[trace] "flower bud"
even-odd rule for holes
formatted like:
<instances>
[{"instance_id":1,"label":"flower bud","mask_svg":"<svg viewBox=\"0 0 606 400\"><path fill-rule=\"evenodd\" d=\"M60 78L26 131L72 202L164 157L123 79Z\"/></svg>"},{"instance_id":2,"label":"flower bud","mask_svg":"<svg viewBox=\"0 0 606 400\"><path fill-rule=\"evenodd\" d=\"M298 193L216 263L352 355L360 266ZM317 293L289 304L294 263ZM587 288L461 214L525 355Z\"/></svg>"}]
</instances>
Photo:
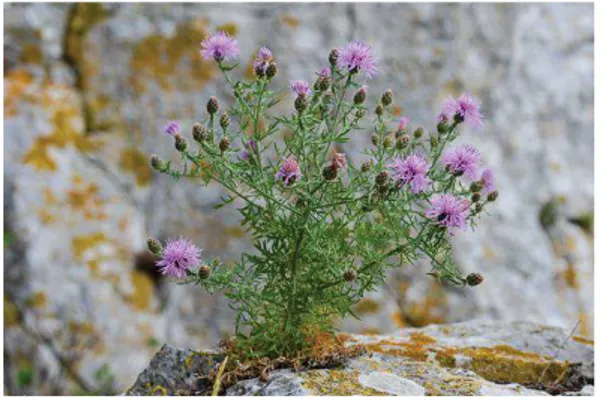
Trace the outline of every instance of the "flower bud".
<instances>
[{"instance_id":1,"label":"flower bud","mask_svg":"<svg viewBox=\"0 0 606 400\"><path fill-rule=\"evenodd\" d=\"M337 49L333 49L330 53L328 59L329 62L332 67L335 67L337 63L338 55L338 51Z\"/></svg>"},{"instance_id":2,"label":"flower bud","mask_svg":"<svg viewBox=\"0 0 606 400\"><path fill-rule=\"evenodd\" d=\"M356 275L355 271L351 270L347 270L343 275L343 279L347 282L352 282L356 279L357 275Z\"/></svg>"},{"instance_id":3,"label":"flower bud","mask_svg":"<svg viewBox=\"0 0 606 400\"><path fill-rule=\"evenodd\" d=\"M361 166L361 171L364 172L368 172L372 167L372 161L368 160L370 161L365 161Z\"/></svg>"},{"instance_id":4,"label":"flower bud","mask_svg":"<svg viewBox=\"0 0 606 400\"><path fill-rule=\"evenodd\" d=\"M366 88L364 87L362 87L356 92L353 98L354 104L359 105L363 104L366 98L367 92Z\"/></svg>"},{"instance_id":5,"label":"flower bud","mask_svg":"<svg viewBox=\"0 0 606 400\"><path fill-rule=\"evenodd\" d=\"M481 181L476 181L478 182L473 182L470 186L470 190L475 193L477 193L481 191L483 187L483 182Z\"/></svg>"},{"instance_id":6,"label":"flower bud","mask_svg":"<svg viewBox=\"0 0 606 400\"><path fill-rule=\"evenodd\" d=\"M430 135L430 143L432 148L437 148L439 143L437 136L434 135Z\"/></svg>"},{"instance_id":7,"label":"flower bud","mask_svg":"<svg viewBox=\"0 0 606 400\"><path fill-rule=\"evenodd\" d=\"M387 171L382 171L377 175L375 179L375 183L379 186L384 186L388 183L389 179L389 172Z\"/></svg>"},{"instance_id":8,"label":"flower bud","mask_svg":"<svg viewBox=\"0 0 606 400\"><path fill-rule=\"evenodd\" d=\"M327 181L331 181L335 179L336 178L338 174L338 170L334 164L333 164L326 166L323 170L323 176Z\"/></svg>"},{"instance_id":9,"label":"flower bud","mask_svg":"<svg viewBox=\"0 0 606 400\"><path fill-rule=\"evenodd\" d=\"M396 148L400 150L405 148L408 144L410 140L410 138L408 135L404 135L399 138L398 139L396 143Z\"/></svg>"},{"instance_id":10,"label":"flower bud","mask_svg":"<svg viewBox=\"0 0 606 400\"><path fill-rule=\"evenodd\" d=\"M219 148L221 152L224 152L229 149L231 143L228 137L224 136L221 140L219 144Z\"/></svg>"},{"instance_id":11,"label":"flower bud","mask_svg":"<svg viewBox=\"0 0 606 400\"><path fill-rule=\"evenodd\" d=\"M440 121L437 126L437 129L439 133L443 134L448 132L448 126L449 128L447 121Z\"/></svg>"},{"instance_id":12,"label":"flower bud","mask_svg":"<svg viewBox=\"0 0 606 400\"><path fill-rule=\"evenodd\" d=\"M160 171L164 169L165 167L165 163L156 155L152 155L150 158L150 164L153 169Z\"/></svg>"},{"instance_id":13,"label":"flower bud","mask_svg":"<svg viewBox=\"0 0 606 400\"><path fill-rule=\"evenodd\" d=\"M362 109L358 109L355 114L355 118L358 119L358 120L363 118L366 114L366 110Z\"/></svg>"},{"instance_id":14,"label":"flower bud","mask_svg":"<svg viewBox=\"0 0 606 400\"><path fill-rule=\"evenodd\" d=\"M272 61L273 62L270 62L265 72L266 76L270 79L276 76L277 72L277 66L276 62Z\"/></svg>"},{"instance_id":15,"label":"flower bud","mask_svg":"<svg viewBox=\"0 0 606 400\"><path fill-rule=\"evenodd\" d=\"M221 260L217 257L216 257L212 259L210 265L215 268L219 266L221 264Z\"/></svg>"},{"instance_id":16,"label":"flower bud","mask_svg":"<svg viewBox=\"0 0 606 400\"><path fill-rule=\"evenodd\" d=\"M487 196L487 201L492 202L496 201L498 197L498 191L492 191L494 192L490 192Z\"/></svg>"},{"instance_id":17,"label":"flower bud","mask_svg":"<svg viewBox=\"0 0 606 400\"><path fill-rule=\"evenodd\" d=\"M174 136L175 141L174 143L176 150L180 152L184 152L187 148L187 141L180 135L178 134Z\"/></svg>"},{"instance_id":18,"label":"flower bud","mask_svg":"<svg viewBox=\"0 0 606 400\"><path fill-rule=\"evenodd\" d=\"M381 99L381 104L385 107L386 107L392 104L393 100L393 92L390 88L389 90L385 91L382 96Z\"/></svg>"},{"instance_id":19,"label":"flower bud","mask_svg":"<svg viewBox=\"0 0 606 400\"><path fill-rule=\"evenodd\" d=\"M318 91L322 92L327 91L330 86L330 79L326 77L320 76L317 80L314 85L314 89Z\"/></svg>"},{"instance_id":20,"label":"flower bud","mask_svg":"<svg viewBox=\"0 0 606 400\"><path fill-rule=\"evenodd\" d=\"M221 115L220 120L220 125L223 130L227 129L227 128L230 124L230 120L229 115L225 112Z\"/></svg>"},{"instance_id":21,"label":"flower bud","mask_svg":"<svg viewBox=\"0 0 606 400\"><path fill-rule=\"evenodd\" d=\"M481 199L481 194L479 193L473 193L471 199L473 203L476 203L480 201Z\"/></svg>"},{"instance_id":22,"label":"flower bud","mask_svg":"<svg viewBox=\"0 0 606 400\"><path fill-rule=\"evenodd\" d=\"M220 107L217 98L213 96L212 95L207 103L207 112L212 115L216 114L219 110Z\"/></svg>"},{"instance_id":23,"label":"flower bud","mask_svg":"<svg viewBox=\"0 0 606 400\"><path fill-rule=\"evenodd\" d=\"M375 114L378 116L382 116L384 113L384 109L382 105L380 104L376 107L375 112Z\"/></svg>"},{"instance_id":24,"label":"flower bud","mask_svg":"<svg viewBox=\"0 0 606 400\"><path fill-rule=\"evenodd\" d=\"M393 145L393 141L392 137L388 135L389 136L385 136L383 142L383 147L385 148L389 148Z\"/></svg>"},{"instance_id":25,"label":"flower bud","mask_svg":"<svg viewBox=\"0 0 606 400\"><path fill-rule=\"evenodd\" d=\"M161 244L157 239L149 237L147 241L147 245L150 252L155 255L159 257L162 255L163 249L163 248Z\"/></svg>"},{"instance_id":26,"label":"flower bud","mask_svg":"<svg viewBox=\"0 0 606 400\"><path fill-rule=\"evenodd\" d=\"M422 137L424 133L424 131L422 127L418 127L414 132L414 137L417 138L417 139Z\"/></svg>"},{"instance_id":27,"label":"flower bud","mask_svg":"<svg viewBox=\"0 0 606 400\"><path fill-rule=\"evenodd\" d=\"M261 79L266 75L266 71L267 69L264 63L260 63L255 69L254 71L257 78Z\"/></svg>"},{"instance_id":28,"label":"flower bud","mask_svg":"<svg viewBox=\"0 0 606 400\"><path fill-rule=\"evenodd\" d=\"M371 137L371 141L374 146L377 146L379 142L379 138L378 135L374 134Z\"/></svg>"},{"instance_id":29,"label":"flower bud","mask_svg":"<svg viewBox=\"0 0 606 400\"><path fill-rule=\"evenodd\" d=\"M467 284L471 286L476 286L482 283L484 279L482 275L478 273L471 273L467 275L466 280Z\"/></svg>"},{"instance_id":30,"label":"flower bud","mask_svg":"<svg viewBox=\"0 0 606 400\"><path fill-rule=\"evenodd\" d=\"M458 113L456 113L453 118L455 122L456 123L458 124L464 122L464 116L462 114Z\"/></svg>"},{"instance_id":31,"label":"flower bud","mask_svg":"<svg viewBox=\"0 0 606 400\"><path fill-rule=\"evenodd\" d=\"M210 276L211 272L211 270L209 266L207 265L202 265L199 270L198 273L199 278L203 280L208 278Z\"/></svg>"}]
</instances>

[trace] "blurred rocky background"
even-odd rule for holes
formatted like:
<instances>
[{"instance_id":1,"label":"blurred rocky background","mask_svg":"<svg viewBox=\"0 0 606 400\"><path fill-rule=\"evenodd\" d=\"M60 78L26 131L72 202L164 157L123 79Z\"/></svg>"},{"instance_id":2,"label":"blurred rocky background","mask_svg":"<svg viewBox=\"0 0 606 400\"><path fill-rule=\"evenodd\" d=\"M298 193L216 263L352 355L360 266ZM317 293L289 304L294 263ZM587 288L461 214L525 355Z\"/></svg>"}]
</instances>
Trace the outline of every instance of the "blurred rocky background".
<instances>
[{"instance_id":1,"label":"blurred rocky background","mask_svg":"<svg viewBox=\"0 0 606 400\"><path fill-rule=\"evenodd\" d=\"M199 43L208 32L224 29L237 37L243 50L242 74L251 76L250 60L259 45L269 45L278 61L280 85L291 79L313 79L315 70L325 65L328 51L353 39L369 40L380 58L381 74L371 81L371 98L392 87L398 106L395 111L412 117L412 124L432 129L441 100L466 89L482 100L487 123L481 132L464 135L484 153L485 162L494 167L501 197L475 230L454 237L456 257L465 272L482 272L486 281L477 288L458 289L436 284L422 264L394 270L386 287L355 305L362 321L344 320L343 330L362 333L391 332L398 328L472 319L529 320L593 336L593 60L593 5L587 4L48 4L4 4L4 392L8 394L110 394L126 390L164 342L178 347L207 348L231 332L231 315L221 296L209 296L197 288L169 284L157 274L144 244L148 235L164 238L177 235L191 237L205 249L206 255L235 260L249 245L234 208L212 210L223 192L217 185L203 190L196 181L175 183L168 177L155 174L148 168L148 155L153 152L167 158L176 156L161 129L168 119L180 119L187 131L203 112L206 99L214 93L226 103L230 94L213 64L199 59ZM351 158L371 142L362 132L343 148Z\"/></svg>"}]
</instances>

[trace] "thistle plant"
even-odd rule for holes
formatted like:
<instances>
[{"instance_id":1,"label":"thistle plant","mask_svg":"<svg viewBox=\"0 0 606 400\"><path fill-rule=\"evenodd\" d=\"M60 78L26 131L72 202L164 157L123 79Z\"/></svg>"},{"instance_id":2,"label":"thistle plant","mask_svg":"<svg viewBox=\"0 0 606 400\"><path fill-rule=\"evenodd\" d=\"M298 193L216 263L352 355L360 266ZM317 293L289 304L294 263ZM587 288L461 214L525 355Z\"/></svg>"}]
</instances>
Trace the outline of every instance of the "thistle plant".
<instances>
[{"instance_id":1,"label":"thistle plant","mask_svg":"<svg viewBox=\"0 0 606 400\"><path fill-rule=\"evenodd\" d=\"M313 336L333 333L339 318L354 314L351 307L368 292L385 282L387 269L412 264L426 258L432 267L428 274L443 282L460 286L475 286L483 280L479 273L463 276L451 258L450 236L473 225L489 203L497 199L492 171L482 167L480 152L471 145L450 145L460 136L459 127L464 123L478 129L483 125L479 102L468 94L445 100L434 129L427 133L421 126L411 130L409 117L393 117L394 92L387 89L375 104L369 100L366 84L380 71L370 45L357 41L330 52L327 65L316 72L313 85L301 79L290 83L292 107L284 116L272 112L284 93L275 88L273 79L280 70L270 49L262 46L253 62L254 80L238 80L233 77L239 50L236 40L220 32L202 42L202 57L215 60L235 98L228 108L212 96L208 101L206 114L191 129L191 138L186 139L178 122L170 122L165 129L181 159L178 164L151 156L152 168L175 178L198 178L205 186L216 181L229 193L216 207L238 201L242 224L250 234L254 250L243 254L238 262L227 265L216 259L204 263L199 248L183 237L163 244L153 238L148 241L149 249L160 258L159 269L180 282L198 285L210 292L222 291L235 313L235 332L238 349L245 357L272 357L302 355L309 351ZM367 137L368 146L362 153L363 162L358 166L336 148L353 135Z\"/></svg>"}]
</instances>

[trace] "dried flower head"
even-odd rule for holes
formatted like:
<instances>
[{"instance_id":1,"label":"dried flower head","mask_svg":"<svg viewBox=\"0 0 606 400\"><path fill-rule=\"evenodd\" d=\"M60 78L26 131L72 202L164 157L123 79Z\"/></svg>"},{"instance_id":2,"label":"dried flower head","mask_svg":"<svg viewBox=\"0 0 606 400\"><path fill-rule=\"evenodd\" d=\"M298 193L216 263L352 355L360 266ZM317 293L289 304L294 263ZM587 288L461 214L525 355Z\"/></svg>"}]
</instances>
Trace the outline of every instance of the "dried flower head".
<instances>
[{"instance_id":1,"label":"dried flower head","mask_svg":"<svg viewBox=\"0 0 606 400\"><path fill-rule=\"evenodd\" d=\"M237 41L225 32L219 32L212 35L208 35L205 40L201 43L202 49L200 52L203 58L207 60L214 59L218 62L225 60L228 61L236 58L239 56L240 52Z\"/></svg>"},{"instance_id":2,"label":"dried flower head","mask_svg":"<svg viewBox=\"0 0 606 400\"><path fill-rule=\"evenodd\" d=\"M161 259L155 263L159 267L162 274L181 279L187 277L187 271L198 266L201 262L200 258L201 250L192 242L183 238L173 239L168 240L164 247Z\"/></svg>"}]
</instances>

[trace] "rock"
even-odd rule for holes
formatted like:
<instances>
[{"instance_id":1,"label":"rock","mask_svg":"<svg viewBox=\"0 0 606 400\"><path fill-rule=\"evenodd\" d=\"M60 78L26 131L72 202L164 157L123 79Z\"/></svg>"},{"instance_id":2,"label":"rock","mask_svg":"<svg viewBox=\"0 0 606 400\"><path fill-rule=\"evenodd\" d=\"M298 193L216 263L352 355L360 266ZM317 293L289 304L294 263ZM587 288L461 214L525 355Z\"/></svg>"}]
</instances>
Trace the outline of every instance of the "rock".
<instances>
[{"instance_id":1,"label":"rock","mask_svg":"<svg viewBox=\"0 0 606 400\"><path fill-rule=\"evenodd\" d=\"M571 329L579 319L578 334L593 336L593 6L586 4L153 4L12 4L5 5L4 143L5 147L5 309L9 310L5 332L7 392L13 394L70 394L83 389L64 370L50 346L26 331L41 332L60 356L67 358L86 385L109 394L125 390L161 343L169 342L184 348L206 348L233 331L233 315L221 297L205 295L199 288L173 285L158 275L145 247L146 236L187 236L202 245L206 256L235 260L249 244L234 207L211 210L225 192L217 185L201 191L198 182L174 181L149 170L147 158L151 152L179 161L161 130L167 119L180 118L186 131L203 112L206 99L214 93L226 107L229 95L213 66L198 57L199 42L206 33L220 28L236 34L244 51L242 73L247 75L248 60L260 44L271 46L279 63L278 83L283 86L291 79L313 79L313 72L326 64L326 52L350 38L370 40L381 61L381 73L372 83L369 100L389 87L394 91L396 111L412 117L412 126L433 127L439 103L445 96L466 89L482 99L487 124L480 135L465 131L463 137L478 146L488 164L494 167L501 198L476 229L453 237L455 255L463 272L482 272L486 281L472 290L443 287L426 276L424 263L392 271L388 285L355 306L363 321L344 320L343 331L384 334L397 328L481 318L511 321L523 318ZM341 149L356 163L362 161L359 152L370 144L362 131ZM27 386L18 382L18 376L32 372L34 377ZM106 369L113 378L100 383L98 376Z\"/></svg>"},{"instance_id":2,"label":"rock","mask_svg":"<svg viewBox=\"0 0 606 400\"><path fill-rule=\"evenodd\" d=\"M581 395L592 393L594 356L593 345L583 338L570 339L568 333L559 328L549 327L527 322L508 323L483 321L471 321L463 323L446 325L432 325L425 328L401 330L391 335L347 335L348 343L363 344L368 353L354 359L349 359L340 367L332 369L317 369L300 371L278 370L271 372L266 382L256 378L240 381L226 390L225 395L330 395L334 396L383 395L419 396L424 395L475 395L482 396L545 395L554 394ZM183 369L182 362L175 362L174 350L170 354L163 350L158 353L127 394L139 392L142 385L150 386L147 376L160 377L171 376L171 381L186 382L179 389L178 394L200 393L200 388L187 378L201 374L197 368ZM167 394L177 394L169 390Z\"/></svg>"},{"instance_id":3,"label":"rock","mask_svg":"<svg viewBox=\"0 0 606 400\"><path fill-rule=\"evenodd\" d=\"M134 385L127 391L126 395L148 396L153 395L174 395L199 393L209 389L199 378L208 373L215 364L223 361L224 356L210 352L199 352L187 349L181 349L165 344L155 355L150 362L148 367L139 375Z\"/></svg>"}]
</instances>

